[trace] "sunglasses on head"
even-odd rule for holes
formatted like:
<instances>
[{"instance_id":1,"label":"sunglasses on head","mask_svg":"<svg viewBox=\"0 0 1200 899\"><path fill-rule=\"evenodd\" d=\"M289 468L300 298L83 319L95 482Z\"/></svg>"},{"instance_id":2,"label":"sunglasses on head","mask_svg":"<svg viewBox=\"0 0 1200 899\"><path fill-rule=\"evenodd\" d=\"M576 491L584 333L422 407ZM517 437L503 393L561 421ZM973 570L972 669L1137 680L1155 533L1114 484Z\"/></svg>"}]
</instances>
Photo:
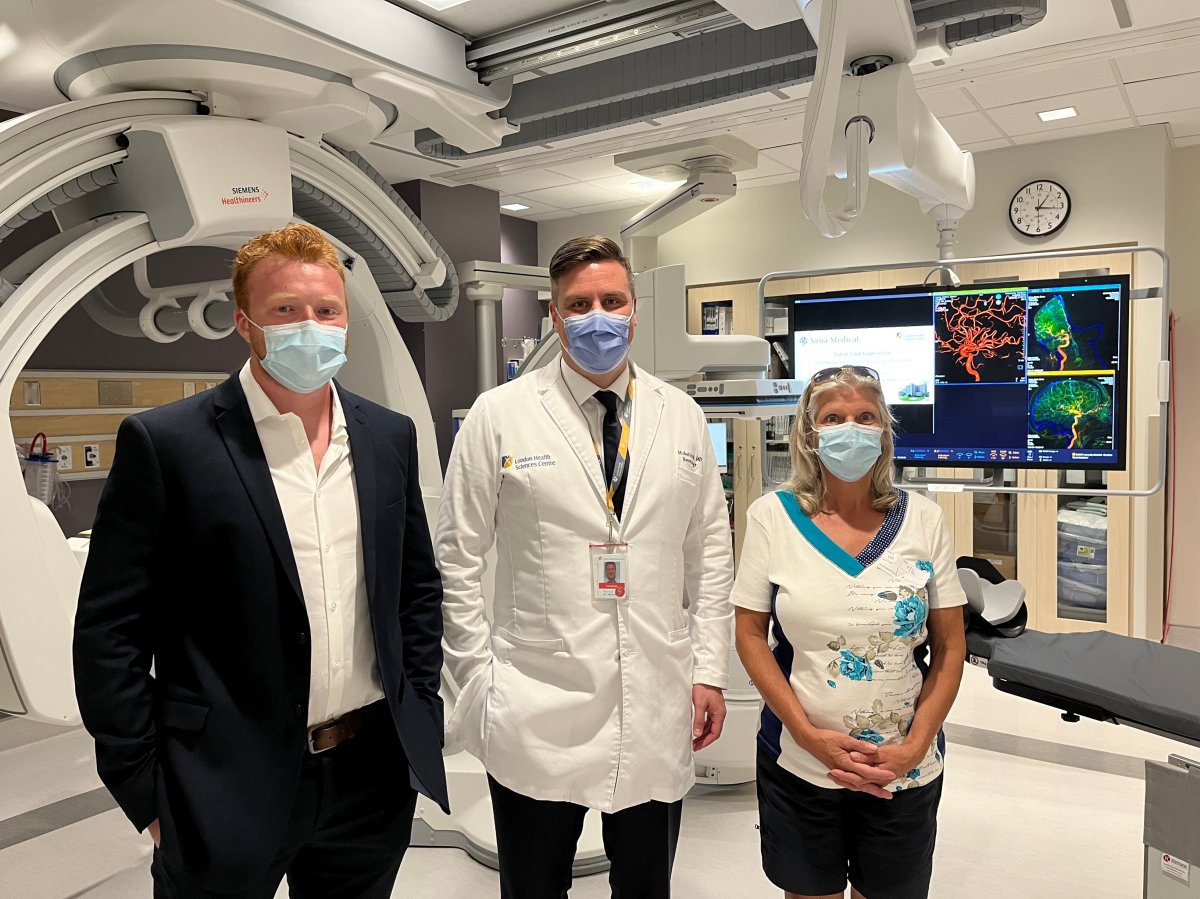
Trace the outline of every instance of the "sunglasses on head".
<instances>
[{"instance_id":1,"label":"sunglasses on head","mask_svg":"<svg viewBox=\"0 0 1200 899\"><path fill-rule=\"evenodd\" d=\"M868 378L879 381L879 374L873 368L855 365L845 365L825 368L815 373L810 379L810 383L815 384L833 379L846 371L850 372L860 377Z\"/></svg>"}]
</instances>

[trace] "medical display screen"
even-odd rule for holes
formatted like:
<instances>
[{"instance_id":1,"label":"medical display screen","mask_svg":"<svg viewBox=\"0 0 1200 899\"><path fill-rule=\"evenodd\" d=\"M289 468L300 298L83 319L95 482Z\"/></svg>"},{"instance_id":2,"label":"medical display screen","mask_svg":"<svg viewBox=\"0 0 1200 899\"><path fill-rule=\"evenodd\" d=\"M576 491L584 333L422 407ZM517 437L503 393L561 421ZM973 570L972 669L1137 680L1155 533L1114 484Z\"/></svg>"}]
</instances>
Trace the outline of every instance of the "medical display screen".
<instances>
[{"instance_id":1,"label":"medical display screen","mask_svg":"<svg viewBox=\"0 0 1200 899\"><path fill-rule=\"evenodd\" d=\"M791 297L792 376L804 381L823 368L847 364L868 366L878 371L885 396L897 420L895 458L900 465L1124 470L1127 409L1129 286L1126 275L953 288L927 287Z\"/></svg>"},{"instance_id":2,"label":"medical display screen","mask_svg":"<svg viewBox=\"0 0 1200 899\"><path fill-rule=\"evenodd\" d=\"M728 466L727 422L721 421L717 422L711 421L707 423L710 438L713 448L718 471L725 472Z\"/></svg>"}]
</instances>

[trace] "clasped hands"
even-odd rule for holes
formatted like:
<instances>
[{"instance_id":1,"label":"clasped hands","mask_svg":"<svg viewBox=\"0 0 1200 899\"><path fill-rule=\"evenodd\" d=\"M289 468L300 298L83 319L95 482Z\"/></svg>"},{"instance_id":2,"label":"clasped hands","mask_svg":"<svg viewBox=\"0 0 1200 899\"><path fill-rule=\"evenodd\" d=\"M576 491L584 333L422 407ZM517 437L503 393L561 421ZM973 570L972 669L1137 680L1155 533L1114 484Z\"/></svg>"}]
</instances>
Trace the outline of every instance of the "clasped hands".
<instances>
[{"instance_id":1,"label":"clasped hands","mask_svg":"<svg viewBox=\"0 0 1200 899\"><path fill-rule=\"evenodd\" d=\"M905 741L879 745L830 730L816 729L800 744L829 769L828 777L840 786L884 799L893 799L893 794L885 789L886 785L919 766L925 755L927 748L916 747Z\"/></svg>"}]
</instances>

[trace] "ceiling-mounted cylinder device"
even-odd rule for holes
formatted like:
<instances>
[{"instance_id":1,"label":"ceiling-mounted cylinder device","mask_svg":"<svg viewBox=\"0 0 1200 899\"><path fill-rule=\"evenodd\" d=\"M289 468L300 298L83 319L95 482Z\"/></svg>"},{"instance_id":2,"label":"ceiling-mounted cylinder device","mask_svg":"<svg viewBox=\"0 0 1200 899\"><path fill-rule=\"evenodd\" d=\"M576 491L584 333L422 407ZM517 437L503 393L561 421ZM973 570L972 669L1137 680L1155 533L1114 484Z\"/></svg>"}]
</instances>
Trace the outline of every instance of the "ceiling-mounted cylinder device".
<instances>
[{"instance_id":1,"label":"ceiling-mounted cylinder device","mask_svg":"<svg viewBox=\"0 0 1200 899\"><path fill-rule=\"evenodd\" d=\"M923 212L931 213L940 224L949 227L951 208L954 222L973 206L975 184L973 158L961 150L918 95L909 65L918 52L913 10L907 0L795 0L818 44L816 71L806 110L803 142L805 149L800 178L802 211L825 237L840 237L850 230L865 206L869 178L876 178L918 199ZM825 184L830 170L847 181L846 199L841 211L831 211L825 204Z\"/></svg>"},{"instance_id":2,"label":"ceiling-mounted cylinder device","mask_svg":"<svg viewBox=\"0 0 1200 899\"><path fill-rule=\"evenodd\" d=\"M839 100L837 120L847 122L862 116L872 124L868 169L871 177L916 198L924 212L936 204L947 203L968 211L973 205L975 185L973 156L970 152L962 150L919 96L911 70L906 65L891 65L863 76L845 76ZM835 141L828 159L837 178L846 178L848 167L847 141Z\"/></svg>"}]
</instances>

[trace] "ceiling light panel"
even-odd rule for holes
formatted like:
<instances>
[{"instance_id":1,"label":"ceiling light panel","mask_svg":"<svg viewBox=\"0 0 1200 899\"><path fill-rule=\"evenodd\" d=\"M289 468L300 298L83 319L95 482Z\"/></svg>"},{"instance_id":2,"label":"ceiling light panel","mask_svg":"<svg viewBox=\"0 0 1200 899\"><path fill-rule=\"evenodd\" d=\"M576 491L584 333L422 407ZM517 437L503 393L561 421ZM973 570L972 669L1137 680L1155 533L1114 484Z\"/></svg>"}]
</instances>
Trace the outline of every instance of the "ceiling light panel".
<instances>
[{"instance_id":1,"label":"ceiling light panel","mask_svg":"<svg viewBox=\"0 0 1200 899\"><path fill-rule=\"evenodd\" d=\"M1061 108L1038 112L1038 115L1042 122L1049 122L1078 117L1078 111L1073 105Z\"/></svg>"}]
</instances>

